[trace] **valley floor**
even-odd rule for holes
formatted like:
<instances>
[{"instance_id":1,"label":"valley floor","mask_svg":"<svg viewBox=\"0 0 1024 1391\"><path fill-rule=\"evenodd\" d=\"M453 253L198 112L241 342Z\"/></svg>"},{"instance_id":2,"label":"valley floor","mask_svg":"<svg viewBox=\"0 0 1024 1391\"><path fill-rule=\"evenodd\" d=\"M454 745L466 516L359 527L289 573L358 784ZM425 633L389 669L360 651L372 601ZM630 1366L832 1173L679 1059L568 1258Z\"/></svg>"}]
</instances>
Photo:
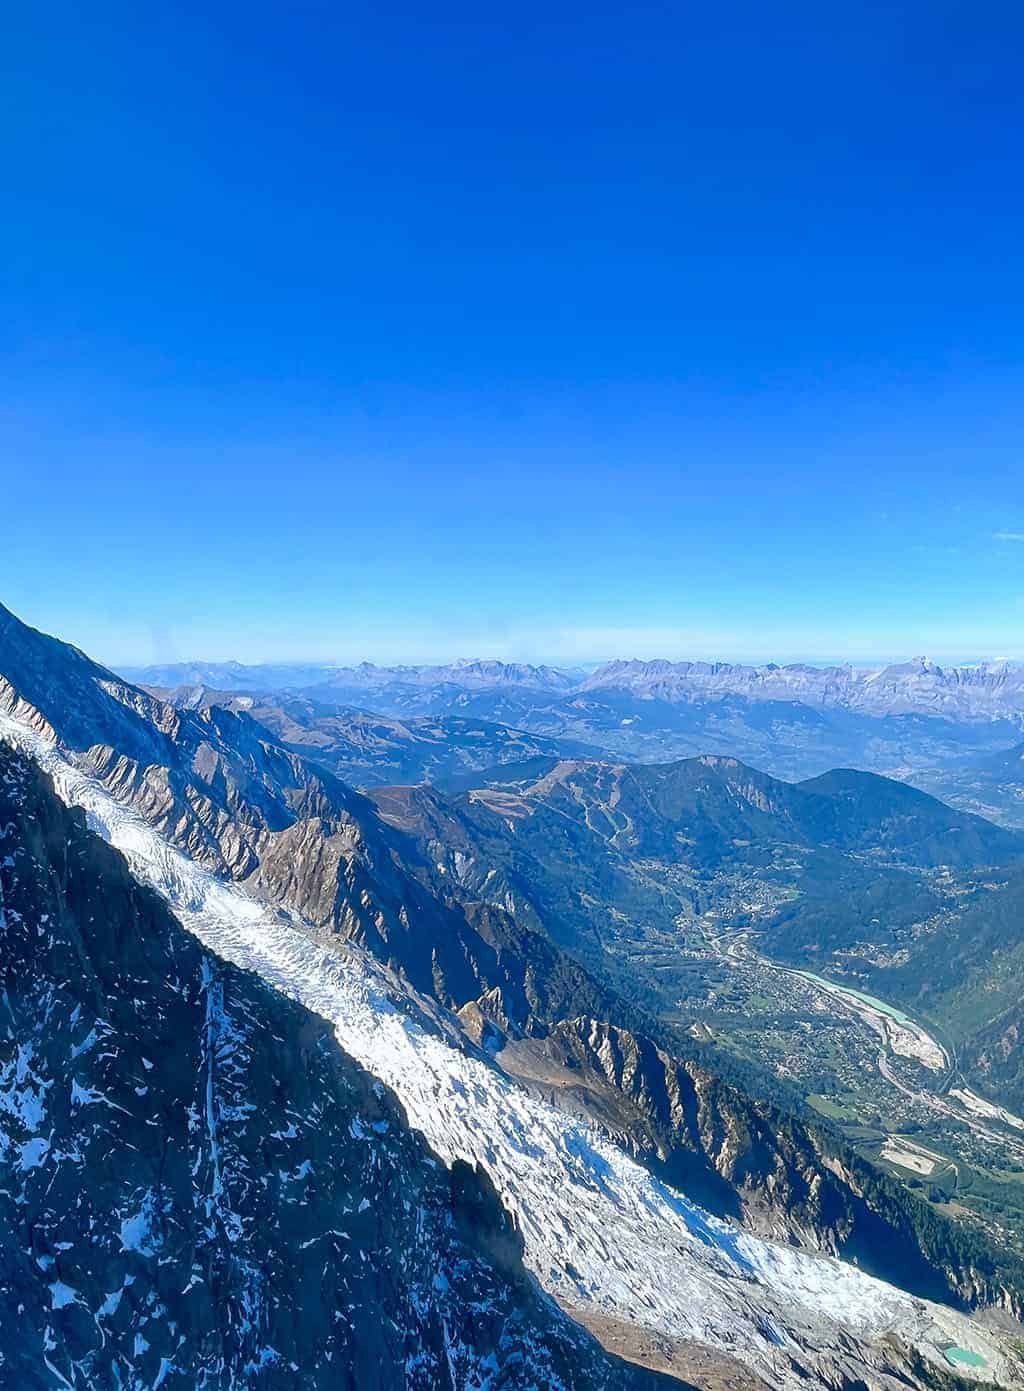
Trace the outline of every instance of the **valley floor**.
<instances>
[{"instance_id":1,"label":"valley floor","mask_svg":"<svg viewBox=\"0 0 1024 1391\"><path fill-rule=\"evenodd\" d=\"M780 1078L796 1087L814 1109L836 1125L860 1152L929 1197L938 1209L984 1229L1008 1250L1024 1253L1024 1119L978 1095L961 1077L954 1045L939 1037L935 1027L863 992L811 972L786 966L763 956L758 933L747 930L724 931L721 923L679 920L670 941L649 940L642 949L649 977L663 980L667 1016L755 1063L767 1063ZM705 1008L695 1008L692 997L670 1003L667 997L678 972L681 953L691 973L711 981Z\"/></svg>"}]
</instances>

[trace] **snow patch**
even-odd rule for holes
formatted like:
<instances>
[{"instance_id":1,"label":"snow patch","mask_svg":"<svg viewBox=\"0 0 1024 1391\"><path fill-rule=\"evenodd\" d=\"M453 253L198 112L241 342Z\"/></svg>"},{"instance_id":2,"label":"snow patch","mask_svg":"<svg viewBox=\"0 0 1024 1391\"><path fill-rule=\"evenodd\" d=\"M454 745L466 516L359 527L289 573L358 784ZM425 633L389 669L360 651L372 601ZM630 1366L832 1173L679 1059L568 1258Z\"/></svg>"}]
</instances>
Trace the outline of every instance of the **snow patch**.
<instances>
[{"instance_id":1,"label":"snow patch","mask_svg":"<svg viewBox=\"0 0 1024 1391\"><path fill-rule=\"evenodd\" d=\"M120 1225L120 1238L123 1251L133 1251L145 1256L152 1256L159 1250L160 1242L154 1230L157 1214L157 1204L155 1195L151 1188L145 1195L138 1211L123 1219Z\"/></svg>"}]
</instances>

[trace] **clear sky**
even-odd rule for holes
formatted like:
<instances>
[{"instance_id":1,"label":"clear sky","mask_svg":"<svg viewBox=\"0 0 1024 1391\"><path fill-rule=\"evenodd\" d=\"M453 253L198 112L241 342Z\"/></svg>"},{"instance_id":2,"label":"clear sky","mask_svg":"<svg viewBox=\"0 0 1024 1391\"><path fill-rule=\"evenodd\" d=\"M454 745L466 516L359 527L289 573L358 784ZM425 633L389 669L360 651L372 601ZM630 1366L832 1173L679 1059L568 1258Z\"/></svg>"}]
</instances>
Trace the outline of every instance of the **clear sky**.
<instances>
[{"instance_id":1,"label":"clear sky","mask_svg":"<svg viewBox=\"0 0 1024 1391\"><path fill-rule=\"evenodd\" d=\"M0 431L0 601L112 663L193 657L420 659L475 654L575 661L615 655L756 658L1024 655L1024 207L1021 6L943 3L459 4L374 3L65 5L11 8L0 63L4 131Z\"/></svg>"}]
</instances>

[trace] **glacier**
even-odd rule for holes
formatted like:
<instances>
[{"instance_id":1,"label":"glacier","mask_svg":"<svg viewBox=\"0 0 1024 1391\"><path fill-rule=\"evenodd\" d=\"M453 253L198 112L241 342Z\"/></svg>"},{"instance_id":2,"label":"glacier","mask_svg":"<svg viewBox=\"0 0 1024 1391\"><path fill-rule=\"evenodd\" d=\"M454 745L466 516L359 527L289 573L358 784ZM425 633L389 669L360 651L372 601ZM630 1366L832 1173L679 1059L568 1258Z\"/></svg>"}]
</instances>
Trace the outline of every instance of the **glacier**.
<instances>
[{"instance_id":1,"label":"glacier","mask_svg":"<svg viewBox=\"0 0 1024 1391\"><path fill-rule=\"evenodd\" d=\"M1019 1376L999 1334L967 1316L908 1294L841 1261L771 1243L710 1215L670 1188L598 1132L533 1096L488 1060L464 1048L431 1023L429 1008L372 958L355 947L314 942L299 922L201 869L72 763L53 740L0 711L0 734L36 760L67 805L83 809L92 828L124 856L136 878L162 895L182 925L216 955L252 973L330 1022L340 1047L395 1093L413 1126L446 1164L461 1159L485 1168L523 1235L526 1264L546 1291L570 1311L624 1321L671 1339L697 1342L741 1360L773 1387L796 1387L841 1349L850 1357L852 1342L877 1354L864 1368L883 1367L894 1340L940 1368L952 1343L982 1356L986 1365L960 1374L1011 1387ZM873 1384L891 1384L883 1374Z\"/></svg>"}]
</instances>

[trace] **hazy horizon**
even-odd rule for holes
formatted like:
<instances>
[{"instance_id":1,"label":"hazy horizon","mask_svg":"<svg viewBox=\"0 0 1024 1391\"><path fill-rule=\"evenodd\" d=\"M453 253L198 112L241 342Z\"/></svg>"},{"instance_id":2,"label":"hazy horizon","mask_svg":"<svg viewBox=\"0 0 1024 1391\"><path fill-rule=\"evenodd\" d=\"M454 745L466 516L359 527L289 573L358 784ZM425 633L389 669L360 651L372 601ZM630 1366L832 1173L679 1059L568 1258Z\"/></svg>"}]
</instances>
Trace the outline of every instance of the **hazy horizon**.
<instances>
[{"instance_id":1,"label":"hazy horizon","mask_svg":"<svg viewBox=\"0 0 1024 1391\"><path fill-rule=\"evenodd\" d=\"M615 661L634 661L647 664L662 661L678 664L687 662L715 665L747 666L761 668L772 665L783 667L805 666L823 669L846 667L856 670L868 670L909 663L923 657L943 667L966 667L1001 664L1022 665L1024 658L996 656L974 656L954 657L939 661L926 652L913 655L857 659L793 657L784 659L748 659L728 656L712 657L686 655L667 657L662 654L644 656L616 654L568 663L559 659L506 657L483 653L474 657L430 658L414 661L397 658L391 661L373 661L367 658L338 661L296 658L243 662L230 657L214 658L195 657L166 661L103 663L126 671L175 666L225 666L234 664L246 669L300 666L322 667L326 669L349 670L364 664L381 669L395 669L403 667L443 667L472 662L495 662L553 668L568 673L579 671L588 674Z\"/></svg>"},{"instance_id":2,"label":"hazy horizon","mask_svg":"<svg viewBox=\"0 0 1024 1391\"><path fill-rule=\"evenodd\" d=\"M624 629L600 634L606 640L599 649L592 645L593 630L563 629L543 645L491 636L469 637L461 644L444 631L423 636L417 645L402 647L393 639L368 638L365 644L323 641L318 648L290 644L261 648L259 635L242 639L233 647L190 648L167 628L137 632L138 625L85 625L82 631L75 630L58 615L49 621L36 603L16 604L7 596L0 596L0 602L31 626L77 646L113 670L168 666L239 664L246 667L297 665L352 667L364 662L381 667L447 665L460 661L501 661L588 671L616 660L725 663L754 666L775 665L846 666L865 669L905 663L922 657L948 667L1024 661L1024 641L1016 651L951 645L940 630L910 635L902 645L872 649L854 644L851 650L820 648L786 649L781 641L773 645L771 635L755 643L725 636L718 642L704 634L691 639L684 633Z\"/></svg>"}]
</instances>

